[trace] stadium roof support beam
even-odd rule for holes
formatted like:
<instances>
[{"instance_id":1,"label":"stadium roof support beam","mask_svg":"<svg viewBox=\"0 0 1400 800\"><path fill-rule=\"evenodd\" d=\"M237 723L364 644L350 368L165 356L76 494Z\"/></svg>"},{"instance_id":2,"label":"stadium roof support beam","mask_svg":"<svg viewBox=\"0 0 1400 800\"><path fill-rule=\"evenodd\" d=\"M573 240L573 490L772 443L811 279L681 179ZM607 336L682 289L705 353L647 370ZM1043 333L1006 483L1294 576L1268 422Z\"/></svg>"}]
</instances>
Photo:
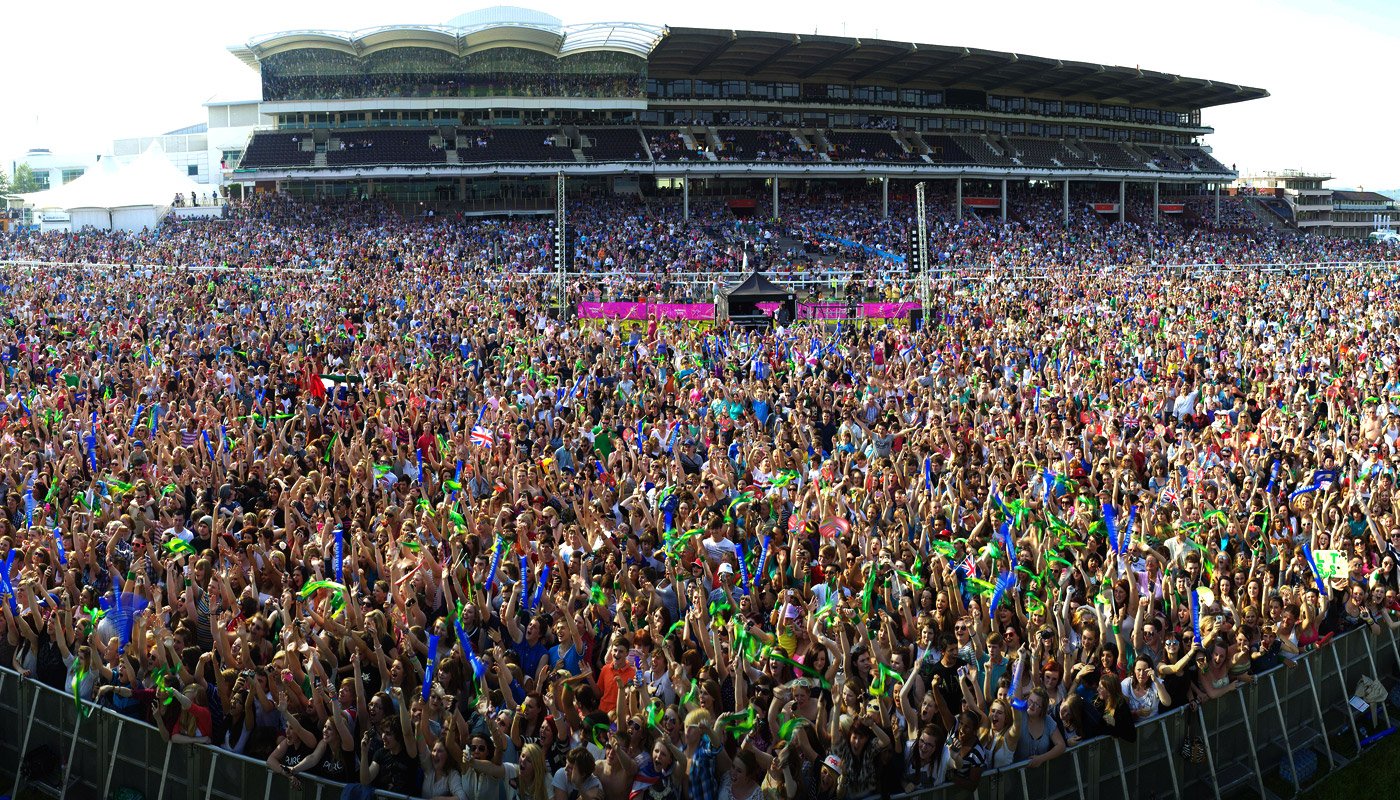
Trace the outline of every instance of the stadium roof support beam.
<instances>
[{"instance_id":1,"label":"stadium roof support beam","mask_svg":"<svg viewBox=\"0 0 1400 800\"><path fill-rule=\"evenodd\" d=\"M776 49L765 58L760 61L745 72L745 77L752 77L761 73L770 66L775 63L793 49L801 44L801 37L794 35L791 41L784 44Z\"/></svg>"},{"instance_id":2,"label":"stadium roof support beam","mask_svg":"<svg viewBox=\"0 0 1400 800\"><path fill-rule=\"evenodd\" d=\"M858 82L868 76L885 70L896 65L918 51L918 45L910 43L907 48L894 55L880 61L851 75L849 79L853 82Z\"/></svg>"},{"instance_id":3,"label":"stadium roof support beam","mask_svg":"<svg viewBox=\"0 0 1400 800\"><path fill-rule=\"evenodd\" d=\"M858 38L854 43L820 61L797 75L799 79L805 80L837 64L851 54L860 49L861 44Z\"/></svg>"},{"instance_id":4,"label":"stadium roof support beam","mask_svg":"<svg viewBox=\"0 0 1400 800\"><path fill-rule=\"evenodd\" d=\"M1113 82L1115 79L1105 67L1101 66L1095 70L1058 83L1058 87L1061 94L1068 96L1083 94L1097 93L1103 85Z\"/></svg>"},{"instance_id":5,"label":"stadium roof support beam","mask_svg":"<svg viewBox=\"0 0 1400 800\"><path fill-rule=\"evenodd\" d=\"M737 31L731 31L730 38L715 47L695 65L694 71L698 73L706 69L718 58L730 49L739 39Z\"/></svg>"},{"instance_id":6,"label":"stadium roof support beam","mask_svg":"<svg viewBox=\"0 0 1400 800\"><path fill-rule=\"evenodd\" d=\"M964 74L957 79L956 83L974 83L984 76L992 75L1020 61L1019 56L1013 53L1009 53L1003 62L990 65L981 69ZM1004 80L1002 81L979 86L980 90L989 91L1008 85Z\"/></svg>"},{"instance_id":7,"label":"stadium roof support beam","mask_svg":"<svg viewBox=\"0 0 1400 800\"><path fill-rule=\"evenodd\" d=\"M969 56L971 51L963 47L960 51L956 52L934 64L920 68L895 79L895 83L900 85L920 82L924 80L927 76Z\"/></svg>"},{"instance_id":8,"label":"stadium roof support beam","mask_svg":"<svg viewBox=\"0 0 1400 800\"><path fill-rule=\"evenodd\" d=\"M1180 83L1179 88L1164 95L1159 95L1151 100L1160 106L1167 107L1177 104L1192 106L1213 94L1215 86L1213 82L1207 80L1198 82L1184 81Z\"/></svg>"},{"instance_id":9,"label":"stadium roof support beam","mask_svg":"<svg viewBox=\"0 0 1400 800\"><path fill-rule=\"evenodd\" d=\"M1068 65L1058 61L1056 66L1041 72L1037 75L1031 72L1025 77L1039 77L1041 80L1023 80L1015 87L1029 94L1044 92L1060 86L1065 80L1095 74L1095 70L1086 65ZM1078 70L1078 75L1069 76L1070 70Z\"/></svg>"}]
</instances>

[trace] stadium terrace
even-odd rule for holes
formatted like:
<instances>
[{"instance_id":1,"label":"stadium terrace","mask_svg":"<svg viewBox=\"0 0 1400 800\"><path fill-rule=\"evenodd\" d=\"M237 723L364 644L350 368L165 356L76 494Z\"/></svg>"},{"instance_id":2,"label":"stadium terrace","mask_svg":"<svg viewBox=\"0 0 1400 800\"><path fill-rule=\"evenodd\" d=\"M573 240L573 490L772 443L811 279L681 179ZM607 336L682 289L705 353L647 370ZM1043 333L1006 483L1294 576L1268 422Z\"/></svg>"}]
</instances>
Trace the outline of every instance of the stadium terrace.
<instances>
[{"instance_id":1,"label":"stadium terrace","mask_svg":"<svg viewBox=\"0 0 1400 800\"><path fill-rule=\"evenodd\" d=\"M1224 82L1130 68L960 47L860 38L619 23L564 24L547 14L517 8L493 8L460 16L444 25L399 25L352 32L304 30L262 36L229 50L261 75L260 112L275 128L256 132L238 161L227 166L227 180L304 195L357 197L371 195L406 201L495 201L494 208L547 208L548 178L561 173L603 190L670 189L733 194L740 187L777 190L779 180L854 179L872 181L943 178L968 187L967 207L1004 208L1007 182L1062 181L1068 209L1070 181L1102 184L1101 199L1121 215L1127 185L1142 184L1175 195L1205 193L1237 177L1198 140L1213 130L1201 123L1201 109L1265 97L1267 91Z\"/></svg>"}]
</instances>

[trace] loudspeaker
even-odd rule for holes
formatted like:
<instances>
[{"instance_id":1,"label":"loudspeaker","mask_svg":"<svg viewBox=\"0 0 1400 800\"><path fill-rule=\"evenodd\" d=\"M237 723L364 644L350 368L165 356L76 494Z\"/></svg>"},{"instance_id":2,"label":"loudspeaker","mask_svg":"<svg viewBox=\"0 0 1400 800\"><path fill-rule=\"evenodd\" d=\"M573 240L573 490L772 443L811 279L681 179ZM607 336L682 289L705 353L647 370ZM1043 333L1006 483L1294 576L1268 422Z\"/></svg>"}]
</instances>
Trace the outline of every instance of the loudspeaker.
<instances>
[{"instance_id":1,"label":"loudspeaker","mask_svg":"<svg viewBox=\"0 0 1400 800\"><path fill-rule=\"evenodd\" d=\"M911 309L908 315L911 330L916 331L921 330L924 319L924 313L923 309Z\"/></svg>"}]
</instances>

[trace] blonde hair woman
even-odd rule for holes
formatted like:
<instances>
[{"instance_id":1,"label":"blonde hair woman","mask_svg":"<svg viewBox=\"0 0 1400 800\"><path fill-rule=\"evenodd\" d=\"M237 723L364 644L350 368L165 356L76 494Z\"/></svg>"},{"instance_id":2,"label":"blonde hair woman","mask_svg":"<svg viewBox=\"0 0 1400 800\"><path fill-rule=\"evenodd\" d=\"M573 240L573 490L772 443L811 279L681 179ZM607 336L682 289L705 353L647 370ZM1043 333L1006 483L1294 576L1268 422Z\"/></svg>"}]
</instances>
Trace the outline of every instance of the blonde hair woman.
<instances>
[{"instance_id":1,"label":"blonde hair woman","mask_svg":"<svg viewBox=\"0 0 1400 800\"><path fill-rule=\"evenodd\" d=\"M514 797L508 796L508 800L550 800L551 795L548 784L549 775L546 768L543 749L538 743L528 743L521 749L518 761L517 773L508 784L508 792L513 791Z\"/></svg>"},{"instance_id":2,"label":"blonde hair woman","mask_svg":"<svg viewBox=\"0 0 1400 800\"><path fill-rule=\"evenodd\" d=\"M1015 761L1015 754L1020 738L1020 719L1006 700L999 698L992 701L980 732L980 741L988 756L988 767L997 768L1009 765Z\"/></svg>"}]
</instances>

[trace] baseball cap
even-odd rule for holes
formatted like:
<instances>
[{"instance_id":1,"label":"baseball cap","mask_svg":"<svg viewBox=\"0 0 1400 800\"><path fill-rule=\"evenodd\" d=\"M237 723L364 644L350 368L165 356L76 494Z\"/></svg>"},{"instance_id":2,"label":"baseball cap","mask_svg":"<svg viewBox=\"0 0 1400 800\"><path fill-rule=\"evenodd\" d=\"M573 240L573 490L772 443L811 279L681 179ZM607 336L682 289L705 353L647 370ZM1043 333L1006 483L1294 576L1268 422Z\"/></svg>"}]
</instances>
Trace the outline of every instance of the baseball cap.
<instances>
[{"instance_id":1,"label":"baseball cap","mask_svg":"<svg viewBox=\"0 0 1400 800\"><path fill-rule=\"evenodd\" d=\"M726 562L719 565L718 572L721 574L733 574L734 570L733 565L727 562Z\"/></svg>"},{"instance_id":2,"label":"baseball cap","mask_svg":"<svg viewBox=\"0 0 1400 800\"><path fill-rule=\"evenodd\" d=\"M823 766L831 769L838 775L843 775L843 763L841 758L834 754L830 754L822 762Z\"/></svg>"}]
</instances>

